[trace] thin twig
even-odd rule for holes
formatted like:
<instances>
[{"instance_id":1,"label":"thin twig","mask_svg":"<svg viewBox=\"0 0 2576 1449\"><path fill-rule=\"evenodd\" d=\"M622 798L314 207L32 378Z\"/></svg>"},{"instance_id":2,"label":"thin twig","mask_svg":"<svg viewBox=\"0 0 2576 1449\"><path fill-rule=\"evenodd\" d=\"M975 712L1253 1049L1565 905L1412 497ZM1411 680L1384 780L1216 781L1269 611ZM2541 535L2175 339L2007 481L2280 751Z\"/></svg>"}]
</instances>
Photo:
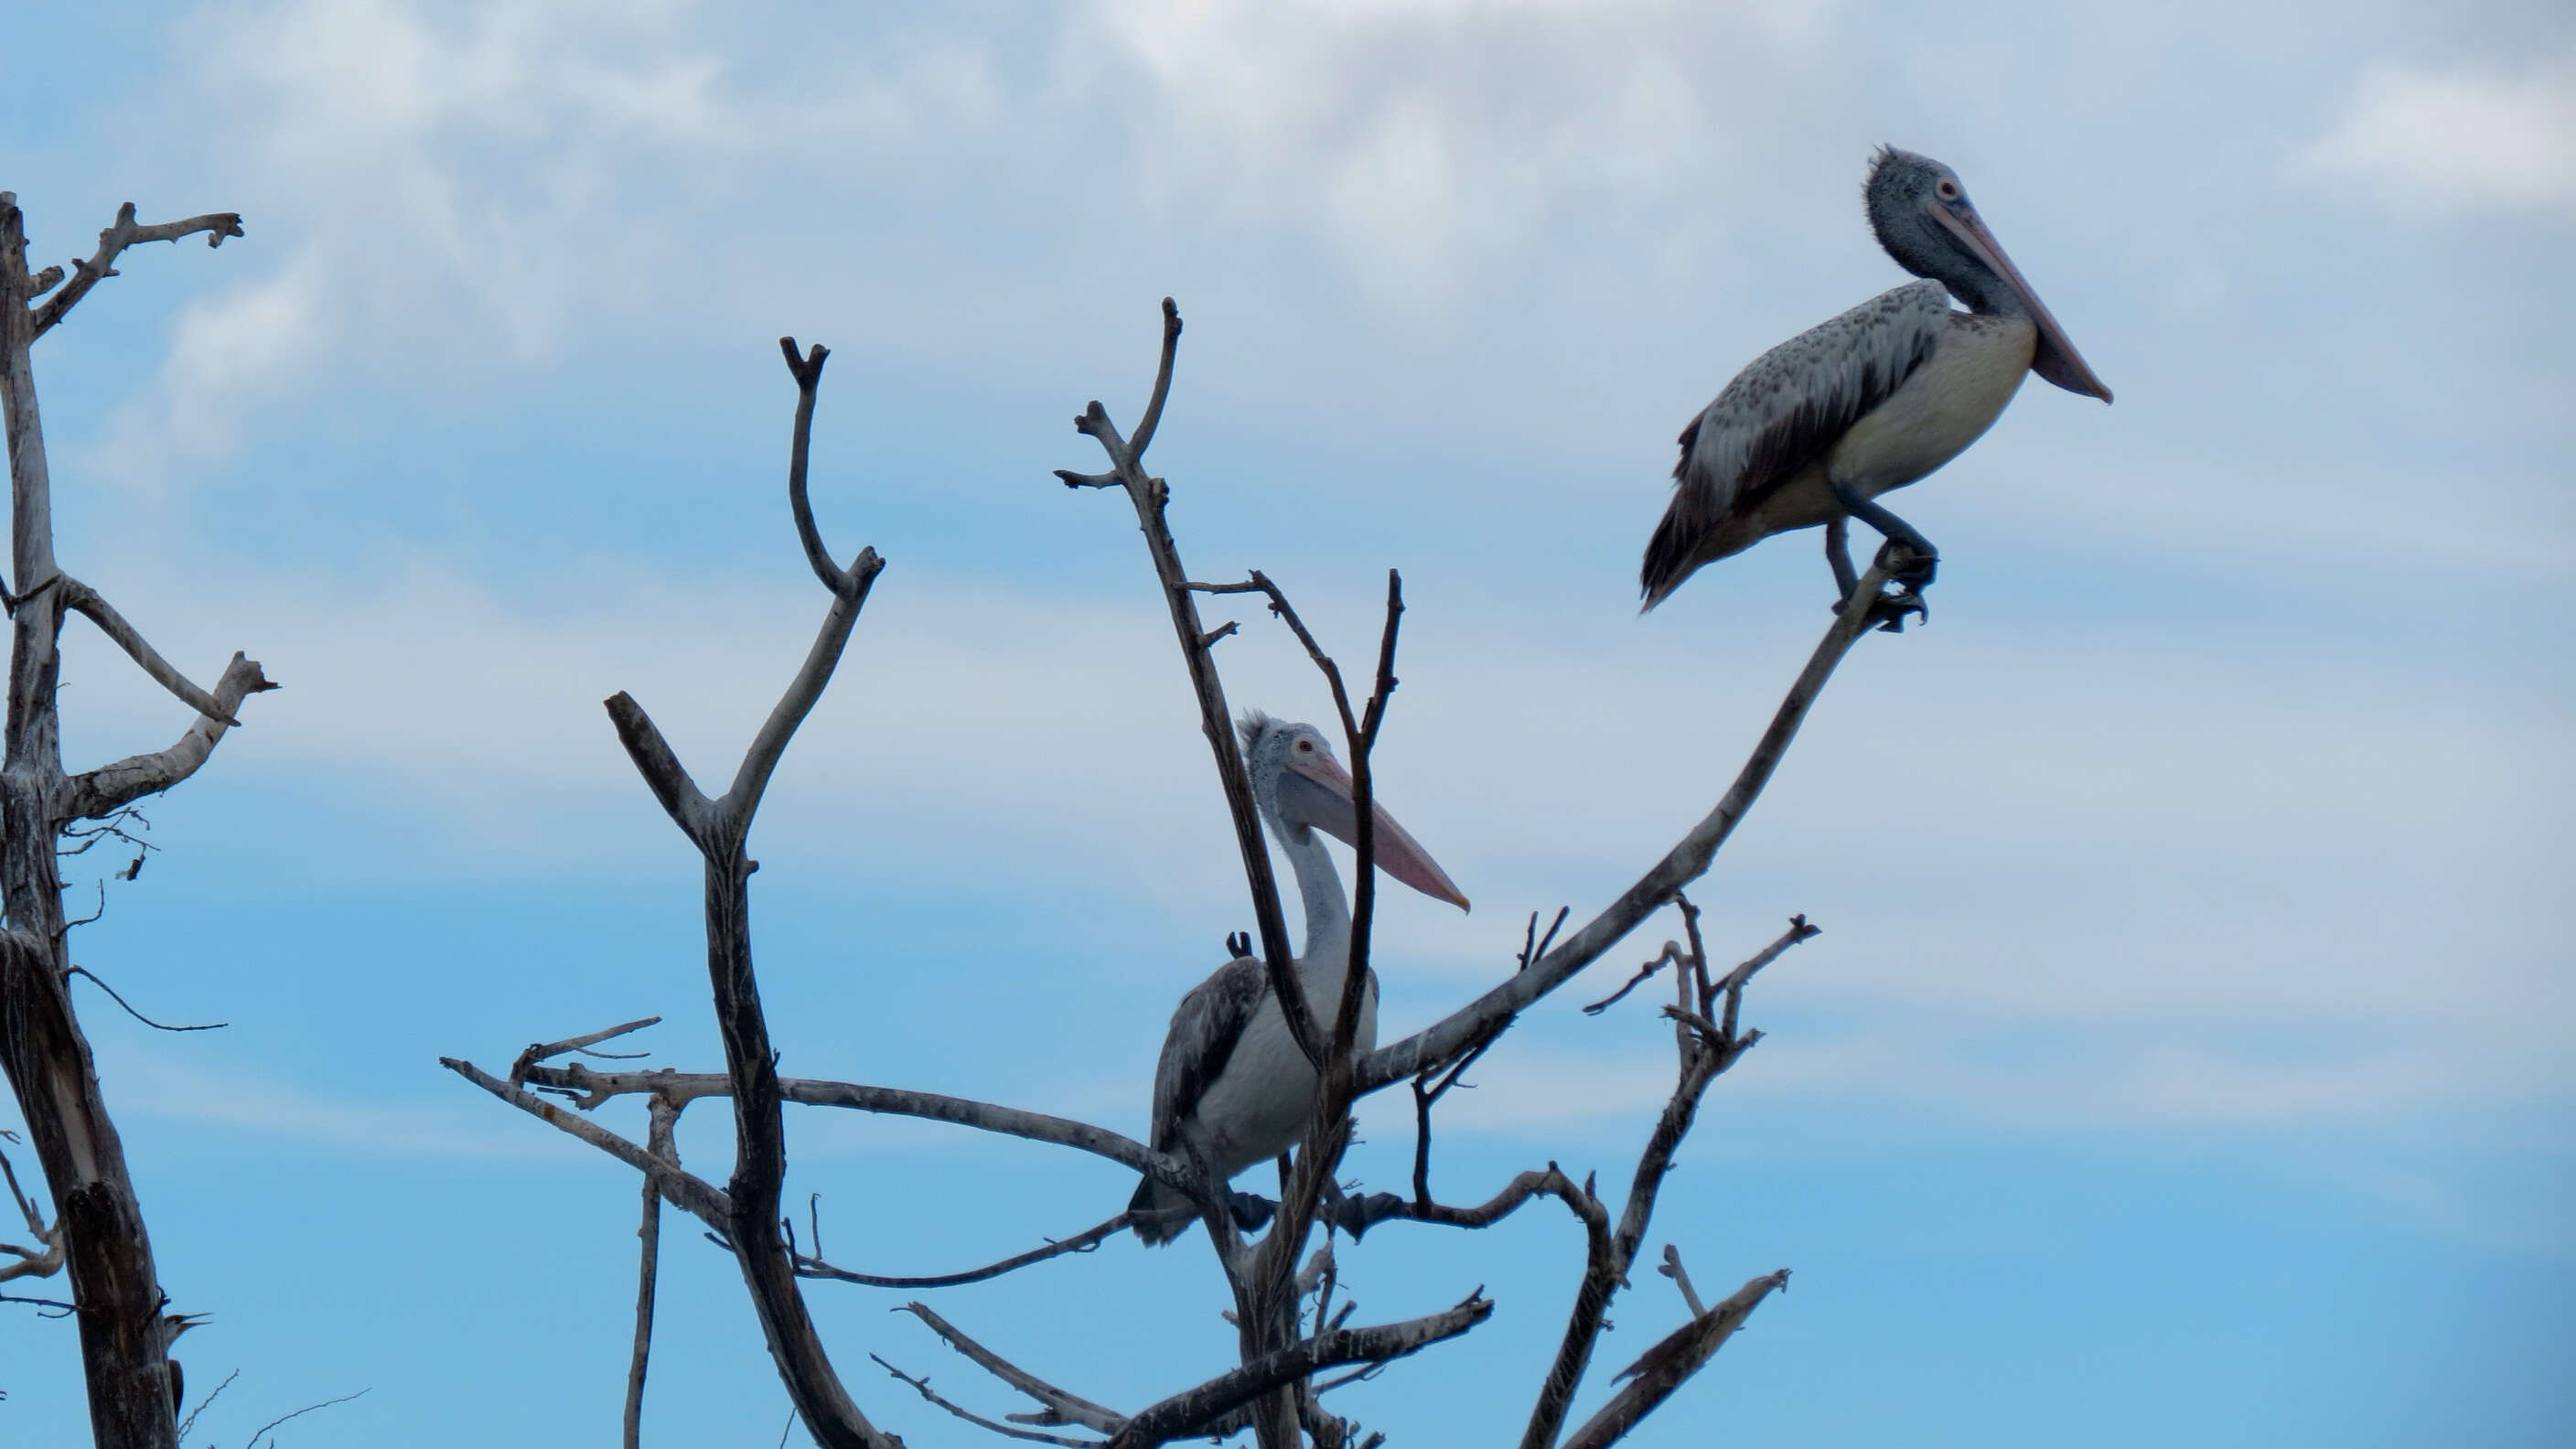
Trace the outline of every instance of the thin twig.
<instances>
[{"instance_id":1,"label":"thin twig","mask_svg":"<svg viewBox=\"0 0 2576 1449\"><path fill-rule=\"evenodd\" d=\"M4 1180L30 1231L41 1237L49 1231L37 1208L25 1193L6 1154L0 1152L0 1178ZM16 1140L15 1134L9 1134L11 1140Z\"/></svg>"},{"instance_id":2,"label":"thin twig","mask_svg":"<svg viewBox=\"0 0 2576 1449\"><path fill-rule=\"evenodd\" d=\"M667 1200L720 1231L730 1229L732 1208L727 1192L650 1153L647 1149L533 1094L522 1087L515 1087L460 1059L441 1057L439 1063L493 1095L642 1171L659 1183Z\"/></svg>"},{"instance_id":3,"label":"thin twig","mask_svg":"<svg viewBox=\"0 0 2576 1449\"><path fill-rule=\"evenodd\" d=\"M1018 1440L1068 1446L1072 1449L1095 1449L1108 1441L1099 1439L1080 1439L1002 1423L973 1413L944 1398L931 1389L926 1378L916 1378L898 1369L878 1354L870 1353L869 1357L894 1377L910 1386L925 1399L955 1416L995 1433Z\"/></svg>"},{"instance_id":4,"label":"thin twig","mask_svg":"<svg viewBox=\"0 0 2576 1449\"><path fill-rule=\"evenodd\" d=\"M69 975L87 978L109 994L128 1014L149 1027L167 1032L182 1033L225 1028L228 1022L192 1025L167 1025L153 1020L132 1006L110 985L86 967L76 965L70 968Z\"/></svg>"},{"instance_id":5,"label":"thin twig","mask_svg":"<svg viewBox=\"0 0 2576 1449\"><path fill-rule=\"evenodd\" d=\"M1070 488L1121 488L1129 498L1146 541L1200 711L1202 731L1209 744L1229 810L1255 916L1265 969L1290 1037L1318 1069L1325 1059L1325 1046L1296 974L1277 882L1222 685L1210 652L1210 632L1202 623L1167 520L1168 485L1144 471L1143 454L1158 427L1171 384L1182 323L1174 301L1163 300L1162 342L1155 384L1134 439L1122 438L1101 404L1093 399L1075 422L1076 429L1100 444L1111 468L1104 474L1084 474L1058 469L1056 475Z\"/></svg>"},{"instance_id":6,"label":"thin twig","mask_svg":"<svg viewBox=\"0 0 2576 1449\"><path fill-rule=\"evenodd\" d=\"M530 1044L513 1063L508 1079L513 1087L524 1084L532 1067L553 1057L589 1048L599 1043L658 1024L663 1019L657 1015L628 1022L561 1041Z\"/></svg>"},{"instance_id":7,"label":"thin twig","mask_svg":"<svg viewBox=\"0 0 2576 1449\"><path fill-rule=\"evenodd\" d=\"M1676 1246L1668 1242L1664 1249L1662 1262L1656 1271L1673 1280L1694 1319L1705 1316L1707 1310L1699 1297L1681 1260Z\"/></svg>"},{"instance_id":8,"label":"thin twig","mask_svg":"<svg viewBox=\"0 0 2576 1449\"><path fill-rule=\"evenodd\" d=\"M1546 954L1570 913L1570 907L1560 907L1543 938L1536 935L1537 911L1531 913L1523 947L1517 959L1519 969L1525 970Z\"/></svg>"},{"instance_id":9,"label":"thin twig","mask_svg":"<svg viewBox=\"0 0 2576 1449\"><path fill-rule=\"evenodd\" d=\"M1663 967L1680 963L1686 959L1683 949L1677 941L1667 941L1657 957L1644 963L1636 974L1606 998L1583 1006L1581 1010L1588 1015L1599 1015L1658 973Z\"/></svg>"},{"instance_id":10,"label":"thin twig","mask_svg":"<svg viewBox=\"0 0 2576 1449\"><path fill-rule=\"evenodd\" d=\"M1493 1304L1478 1291L1448 1310L1399 1323L1333 1330L1296 1342L1137 1412L1111 1440L1116 1449L1142 1449L1199 1433L1211 1420L1284 1386L1306 1380L1320 1369L1354 1363L1384 1363L1465 1333L1490 1316Z\"/></svg>"},{"instance_id":11,"label":"thin twig","mask_svg":"<svg viewBox=\"0 0 2576 1449\"><path fill-rule=\"evenodd\" d=\"M639 1246L639 1263L635 1323L623 1424L623 1449L640 1449L642 1409L652 1343L658 1284L658 1252L660 1240L661 1189L650 1174L643 1177ZM659 1096L650 1100L647 1149L654 1157L678 1164L674 1129L683 1107Z\"/></svg>"},{"instance_id":12,"label":"thin twig","mask_svg":"<svg viewBox=\"0 0 2576 1449\"><path fill-rule=\"evenodd\" d=\"M800 1276L852 1283L871 1287L895 1289L927 1289L956 1286L985 1281L1055 1257L1094 1251L1101 1242L1130 1227L1138 1214L1125 1212L1069 1238L1058 1240L987 1266L945 1275L910 1277L873 1275L840 1268L823 1261L819 1255L799 1255L795 1262Z\"/></svg>"},{"instance_id":13,"label":"thin twig","mask_svg":"<svg viewBox=\"0 0 2576 1449\"><path fill-rule=\"evenodd\" d=\"M195 1409L190 1411L180 1423L175 1437L183 1442L199 1417L240 1375L241 1370L235 1369L200 1400Z\"/></svg>"},{"instance_id":14,"label":"thin twig","mask_svg":"<svg viewBox=\"0 0 2576 1449\"><path fill-rule=\"evenodd\" d=\"M1742 992L1753 976L1792 947L1821 934L1821 928L1811 925L1803 914L1791 916L1790 929L1754 956L1741 963L1713 986L1703 989L1703 1012L1709 1009L1708 996L1712 991L1724 995L1724 1011L1719 1030L1722 1037L1731 1042L1735 1040Z\"/></svg>"},{"instance_id":15,"label":"thin twig","mask_svg":"<svg viewBox=\"0 0 2576 1449\"><path fill-rule=\"evenodd\" d=\"M1732 1296L1660 1341L1617 1377L1632 1380L1562 1443L1564 1449L1606 1449L1667 1399L1714 1356L1766 1296L1785 1287L1790 1273L1784 1269L1752 1280Z\"/></svg>"},{"instance_id":16,"label":"thin twig","mask_svg":"<svg viewBox=\"0 0 2576 1449\"><path fill-rule=\"evenodd\" d=\"M1047 1407L1056 1415L1049 1423L1078 1424L1106 1435L1116 1435L1128 1424L1127 1416L1054 1386L1005 1359L961 1331L929 1307L916 1301L903 1305L899 1311L909 1312L929 1326L948 1346L998 1378Z\"/></svg>"},{"instance_id":17,"label":"thin twig","mask_svg":"<svg viewBox=\"0 0 2576 1449\"><path fill-rule=\"evenodd\" d=\"M372 1386L349 1394L303 1407L269 1422L253 1433L246 1442L246 1446L256 1446L260 1436L295 1418L311 1412L351 1401L371 1391Z\"/></svg>"},{"instance_id":18,"label":"thin twig","mask_svg":"<svg viewBox=\"0 0 2576 1449\"><path fill-rule=\"evenodd\" d=\"M1204 1179L1179 1158L1153 1150L1116 1132L1074 1120L935 1093L815 1079L779 1078L777 1086L783 1101L942 1121L979 1130L1072 1148L1096 1155L1163 1182L1195 1199L1205 1195ZM570 1062L562 1067L532 1066L527 1075L528 1085L580 1095L578 1105L587 1110L617 1095L664 1093L680 1101L731 1094L731 1080L726 1074L662 1072L601 1073Z\"/></svg>"},{"instance_id":19,"label":"thin twig","mask_svg":"<svg viewBox=\"0 0 2576 1449\"><path fill-rule=\"evenodd\" d=\"M76 1305L64 1301L41 1297L5 1294L0 1294L0 1303L20 1303L58 1310L50 1313L40 1313L39 1317L52 1318L65 1317L76 1311Z\"/></svg>"}]
</instances>

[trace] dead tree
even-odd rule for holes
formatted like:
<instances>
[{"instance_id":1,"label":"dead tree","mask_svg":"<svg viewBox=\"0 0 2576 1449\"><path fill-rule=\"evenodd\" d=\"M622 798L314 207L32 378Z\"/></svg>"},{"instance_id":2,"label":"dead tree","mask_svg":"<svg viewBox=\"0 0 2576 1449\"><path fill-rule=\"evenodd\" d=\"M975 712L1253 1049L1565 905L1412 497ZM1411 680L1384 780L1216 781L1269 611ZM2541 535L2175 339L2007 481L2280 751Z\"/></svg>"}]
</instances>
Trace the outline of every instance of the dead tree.
<instances>
[{"instance_id":1,"label":"dead tree","mask_svg":"<svg viewBox=\"0 0 2576 1449\"><path fill-rule=\"evenodd\" d=\"M36 1244L1 1248L0 1278L68 1270L96 1443L103 1449L169 1449L177 1443L161 1284L123 1151L69 993L72 976L87 973L70 959L58 861L66 836L96 838L97 822L114 822L137 801L184 781L206 761L248 694L272 688L257 664L236 652L211 690L201 688L167 661L97 590L62 571L55 558L48 468L32 368L32 346L105 277L128 246L205 234L210 246L242 234L237 214L214 214L143 226L129 203L102 234L96 255L30 275L23 215L13 194L0 193L0 406L5 406L13 508L12 590L0 583L13 628L4 758L0 765L0 893L7 917L0 935L0 1053L50 1196L54 1216L49 1226L9 1172L10 1190ZM57 701L60 635L68 611L87 617L150 676L198 716L171 747L69 775L63 767Z\"/></svg>"},{"instance_id":2,"label":"dead tree","mask_svg":"<svg viewBox=\"0 0 2576 1449\"><path fill-rule=\"evenodd\" d=\"M950 1346L1036 1406L998 1419L972 1412L880 1358L887 1372L947 1412L1016 1440L1129 1449L1251 1430L1262 1449L1367 1447L1382 1440L1328 1411L1322 1396L1397 1359L1471 1331L1493 1308L1479 1289L1448 1308L1400 1321L1352 1328L1348 1303L1336 1308L1335 1231L1356 1240L1391 1223L1482 1229L1541 1196L1561 1201L1583 1231L1584 1262L1555 1361L1534 1394L1523 1449L1599 1449L1616 1441L1691 1378L1788 1274L1764 1272L1713 1304L1702 1301L1671 1244L1660 1258L1684 1305L1683 1321L1617 1376L1623 1386L1585 1422L1566 1427L1616 1293L1628 1286L1669 1166L1709 1087L1762 1037L1739 1020L1752 976L1817 929L1795 916L1784 934L1732 970L1713 972L1685 886L1700 876L1763 790L1833 671L1864 631L1887 576L1874 568L1841 609L1733 781L1708 814L1596 917L1559 941L1565 910L1542 936L1534 912L1513 972L1431 1028L1362 1056L1354 1048L1374 900L1371 754L1390 711L1403 595L1392 571L1369 695L1360 702L1280 587L1258 569L1236 584L1192 581L1166 521L1169 486L1142 467L1169 393L1182 323L1167 299L1157 380L1133 436L1122 436L1096 401L1075 422L1105 450L1106 472L1059 474L1070 488L1121 489L1134 507L1188 672L1238 841L1267 974L1295 1040L1319 1069L1318 1101L1260 1236L1238 1225L1229 1187L1189 1161L1095 1125L979 1101L890 1087L777 1077L749 957L742 834L786 742L827 681L880 565L870 550L842 569L819 540L807 494L806 459L823 353L781 341L799 390L788 474L789 504L808 563L832 599L820 637L720 799L708 801L628 695L607 701L618 735L658 800L705 857L710 980L728 1059L725 1073L595 1069L552 1061L651 1022L530 1046L501 1077L455 1057L441 1062L495 1096L637 1168L649 1184L626 1438L635 1445L647 1362L660 1203L694 1215L737 1257L783 1381L816 1442L831 1446L899 1444L862 1414L810 1329L797 1279L925 1290L977 1281L1092 1248L1132 1223L1126 1212L1071 1237L967 1272L913 1278L859 1272L802 1249L782 1216L783 1102L925 1118L1091 1153L1172 1186L1194 1202L1231 1291L1240 1351L1235 1369L1126 1412L1064 1389L983 1344L922 1302L906 1308ZM1429 1162L1435 1106L1520 1016L1668 906L1683 929L1595 1014L1669 967L1677 1081L1616 1206L1553 1164L1521 1174L1478 1206L1442 1204L1430 1194ZM1205 625L1200 597L1256 594L1304 646L1328 684L1346 740L1358 803L1352 965L1339 1001L1307 1002L1294 971L1279 894L1212 650L1238 624ZM1336 1181L1359 1097L1408 1083L1418 1128L1410 1192L1349 1193ZM694 1100L731 1097L738 1145L731 1181L721 1187L681 1167L670 1147L672 1125ZM591 1111L629 1094L649 1100L652 1132L642 1144L603 1127Z\"/></svg>"}]
</instances>

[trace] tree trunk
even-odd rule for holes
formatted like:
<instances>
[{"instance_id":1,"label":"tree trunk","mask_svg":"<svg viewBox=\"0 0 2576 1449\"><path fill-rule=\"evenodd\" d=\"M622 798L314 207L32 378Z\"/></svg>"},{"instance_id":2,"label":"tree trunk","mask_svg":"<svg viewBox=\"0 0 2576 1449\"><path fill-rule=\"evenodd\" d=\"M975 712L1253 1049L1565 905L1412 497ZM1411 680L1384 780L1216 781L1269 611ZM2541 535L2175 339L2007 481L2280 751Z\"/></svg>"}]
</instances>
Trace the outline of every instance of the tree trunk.
<instances>
[{"instance_id":1,"label":"tree trunk","mask_svg":"<svg viewBox=\"0 0 2576 1449\"><path fill-rule=\"evenodd\" d=\"M34 333L23 217L12 196L0 192L0 405L5 407L13 502L13 576L22 595L14 611L4 758L0 763L0 899L5 899L7 935L0 943L0 1054L52 1193L77 1312L95 1442L102 1449L177 1449L161 1321L162 1296L145 1225L87 1046L70 1007L65 922L55 852L70 793L61 762L57 690L62 607L51 535L50 486L30 357Z\"/></svg>"}]
</instances>

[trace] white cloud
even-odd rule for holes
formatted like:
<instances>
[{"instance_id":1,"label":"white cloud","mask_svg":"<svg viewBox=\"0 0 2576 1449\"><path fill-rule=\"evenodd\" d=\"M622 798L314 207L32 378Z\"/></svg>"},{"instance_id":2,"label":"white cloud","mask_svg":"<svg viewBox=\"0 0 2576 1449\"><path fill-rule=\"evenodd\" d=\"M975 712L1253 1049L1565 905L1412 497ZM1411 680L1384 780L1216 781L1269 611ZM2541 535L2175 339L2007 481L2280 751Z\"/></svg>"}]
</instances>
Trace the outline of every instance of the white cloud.
<instances>
[{"instance_id":1,"label":"white cloud","mask_svg":"<svg viewBox=\"0 0 2576 1449\"><path fill-rule=\"evenodd\" d=\"M1764 1001L1837 1023L1826 1047L1777 1043L1764 1074L1814 1087L1937 1096L2002 1120L2230 1121L2391 1109L2411 1099L2562 1094L2574 1086L2554 1047L2575 1004L2537 900L2567 846L2557 712L2482 714L2438 698L1996 622L1993 638L1865 644L1702 894L1720 953L1766 940L1789 909L1815 912L1829 934L1765 980ZM123 601L134 617L175 620L179 658L213 656L217 635L252 638L287 691L261 699L219 763L228 778L325 781L444 831L451 863L417 837L397 868L509 872L667 850L598 706L613 689L632 689L710 788L719 787L810 636L819 589L640 585L628 569L508 597L425 568L332 599L304 579L236 587L223 619L190 618L175 597ZM1164 621L1151 606L1086 606L889 575L864 619L839 679L791 752L763 825L767 848L901 878L1065 892L1195 929L1239 889ZM1580 921L1707 809L1775 698L1760 658L1722 679L1661 657L1675 635L1642 628L1587 647L1583 626L1510 613L1463 621L1423 599L1397 728L1380 762L1388 802L1482 903L1472 918L1395 893L1381 927L1392 1032L1507 961L1526 905L1571 900ZM1315 715L1317 687L1285 638L1251 627L1224 647L1235 701ZM75 634L79 748L104 752L92 721L176 716L119 658ZM1553 1113L1624 1101L1635 1083L1593 1064L1537 1089ZM2034 1026L2067 1033L2080 1050L1996 1056L1991 1042ZM1604 983L1674 928L1657 921L1603 966ZM2335 1052L2290 1050L2320 1023L2341 1023ZM1902 830L1889 828L1889 781L1903 780ZM1993 707L1996 679L2015 679L2011 709ZM1358 632L1319 604L1327 636Z\"/></svg>"},{"instance_id":2,"label":"white cloud","mask_svg":"<svg viewBox=\"0 0 2576 1449\"><path fill-rule=\"evenodd\" d=\"M2366 68L2336 129L2299 155L2301 170L2346 186L2363 185L2371 204L2430 211L2483 206L2525 207L2576 202L2576 55L2517 66L2463 65L2439 68L2385 61Z\"/></svg>"},{"instance_id":3,"label":"white cloud","mask_svg":"<svg viewBox=\"0 0 2576 1449\"><path fill-rule=\"evenodd\" d=\"M543 1140L553 1134L540 1123L503 1123L471 1102L452 1108L427 1108L371 1102L357 1096L326 1096L237 1063L215 1068L178 1062L151 1051L117 1052L104 1072L118 1110L139 1119L181 1123L383 1154L517 1159L566 1155L566 1144Z\"/></svg>"}]
</instances>

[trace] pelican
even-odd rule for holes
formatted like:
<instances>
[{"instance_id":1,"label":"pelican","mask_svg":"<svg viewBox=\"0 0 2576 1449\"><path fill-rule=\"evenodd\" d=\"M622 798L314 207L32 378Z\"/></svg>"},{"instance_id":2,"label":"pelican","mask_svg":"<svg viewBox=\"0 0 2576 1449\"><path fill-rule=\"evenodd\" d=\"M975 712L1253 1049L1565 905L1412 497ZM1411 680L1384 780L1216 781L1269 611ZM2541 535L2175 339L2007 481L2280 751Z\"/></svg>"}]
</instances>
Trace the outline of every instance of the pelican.
<instances>
[{"instance_id":1,"label":"pelican","mask_svg":"<svg viewBox=\"0 0 2576 1449\"><path fill-rule=\"evenodd\" d=\"M1157 1151L1198 1157L1221 1181L1291 1148L1312 1113L1318 1077L1287 1028L1262 961L1248 947L1184 996L1173 1015L1155 1073L1151 1142ZM1259 812L1289 858L1307 918L1304 953L1293 964L1320 1031L1330 1032L1349 968L1352 923L1337 869L1315 831L1355 844L1357 817L1352 780L1312 725L1280 722L1254 711L1239 723L1247 771ZM1387 875L1423 893L1467 910L1469 902L1447 875L1384 809L1373 807L1375 864ZM1186 1197L1148 1177L1130 1200L1131 1211L1154 1213L1134 1224L1137 1235L1152 1246L1170 1242L1190 1226ZM1375 1045L1377 992L1373 971L1364 985L1354 1047L1363 1054Z\"/></svg>"},{"instance_id":2,"label":"pelican","mask_svg":"<svg viewBox=\"0 0 2576 1449\"><path fill-rule=\"evenodd\" d=\"M1981 436L2015 394L2026 369L2067 390L2111 402L2111 396L1985 226L1950 167L1920 155L1884 146L1874 156L1863 190L1869 222L1884 251L1918 277L1776 347L1742 370L1680 434L1675 494L1645 553L1640 580L1645 609L1653 609L1700 566L1743 550L1771 535L1821 524L1842 600L1857 586L1845 541L1845 518L1858 517L1886 538L1878 557L1902 589L1874 606L1874 617L1891 632L1922 607L1919 591L1933 579L1939 555L1922 535L1872 499L1931 474Z\"/></svg>"},{"instance_id":3,"label":"pelican","mask_svg":"<svg viewBox=\"0 0 2576 1449\"><path fill-rule=\"evenodd\" d=\"M185 1411L184 1373L180 1362L170 1355L171 1348L179 1337L192 1328L208 1321L211 1315L170 1313L163 1316L160 1321L167 1376L170 1387L174 1418Z\"/></svg>"}]
</instances>

